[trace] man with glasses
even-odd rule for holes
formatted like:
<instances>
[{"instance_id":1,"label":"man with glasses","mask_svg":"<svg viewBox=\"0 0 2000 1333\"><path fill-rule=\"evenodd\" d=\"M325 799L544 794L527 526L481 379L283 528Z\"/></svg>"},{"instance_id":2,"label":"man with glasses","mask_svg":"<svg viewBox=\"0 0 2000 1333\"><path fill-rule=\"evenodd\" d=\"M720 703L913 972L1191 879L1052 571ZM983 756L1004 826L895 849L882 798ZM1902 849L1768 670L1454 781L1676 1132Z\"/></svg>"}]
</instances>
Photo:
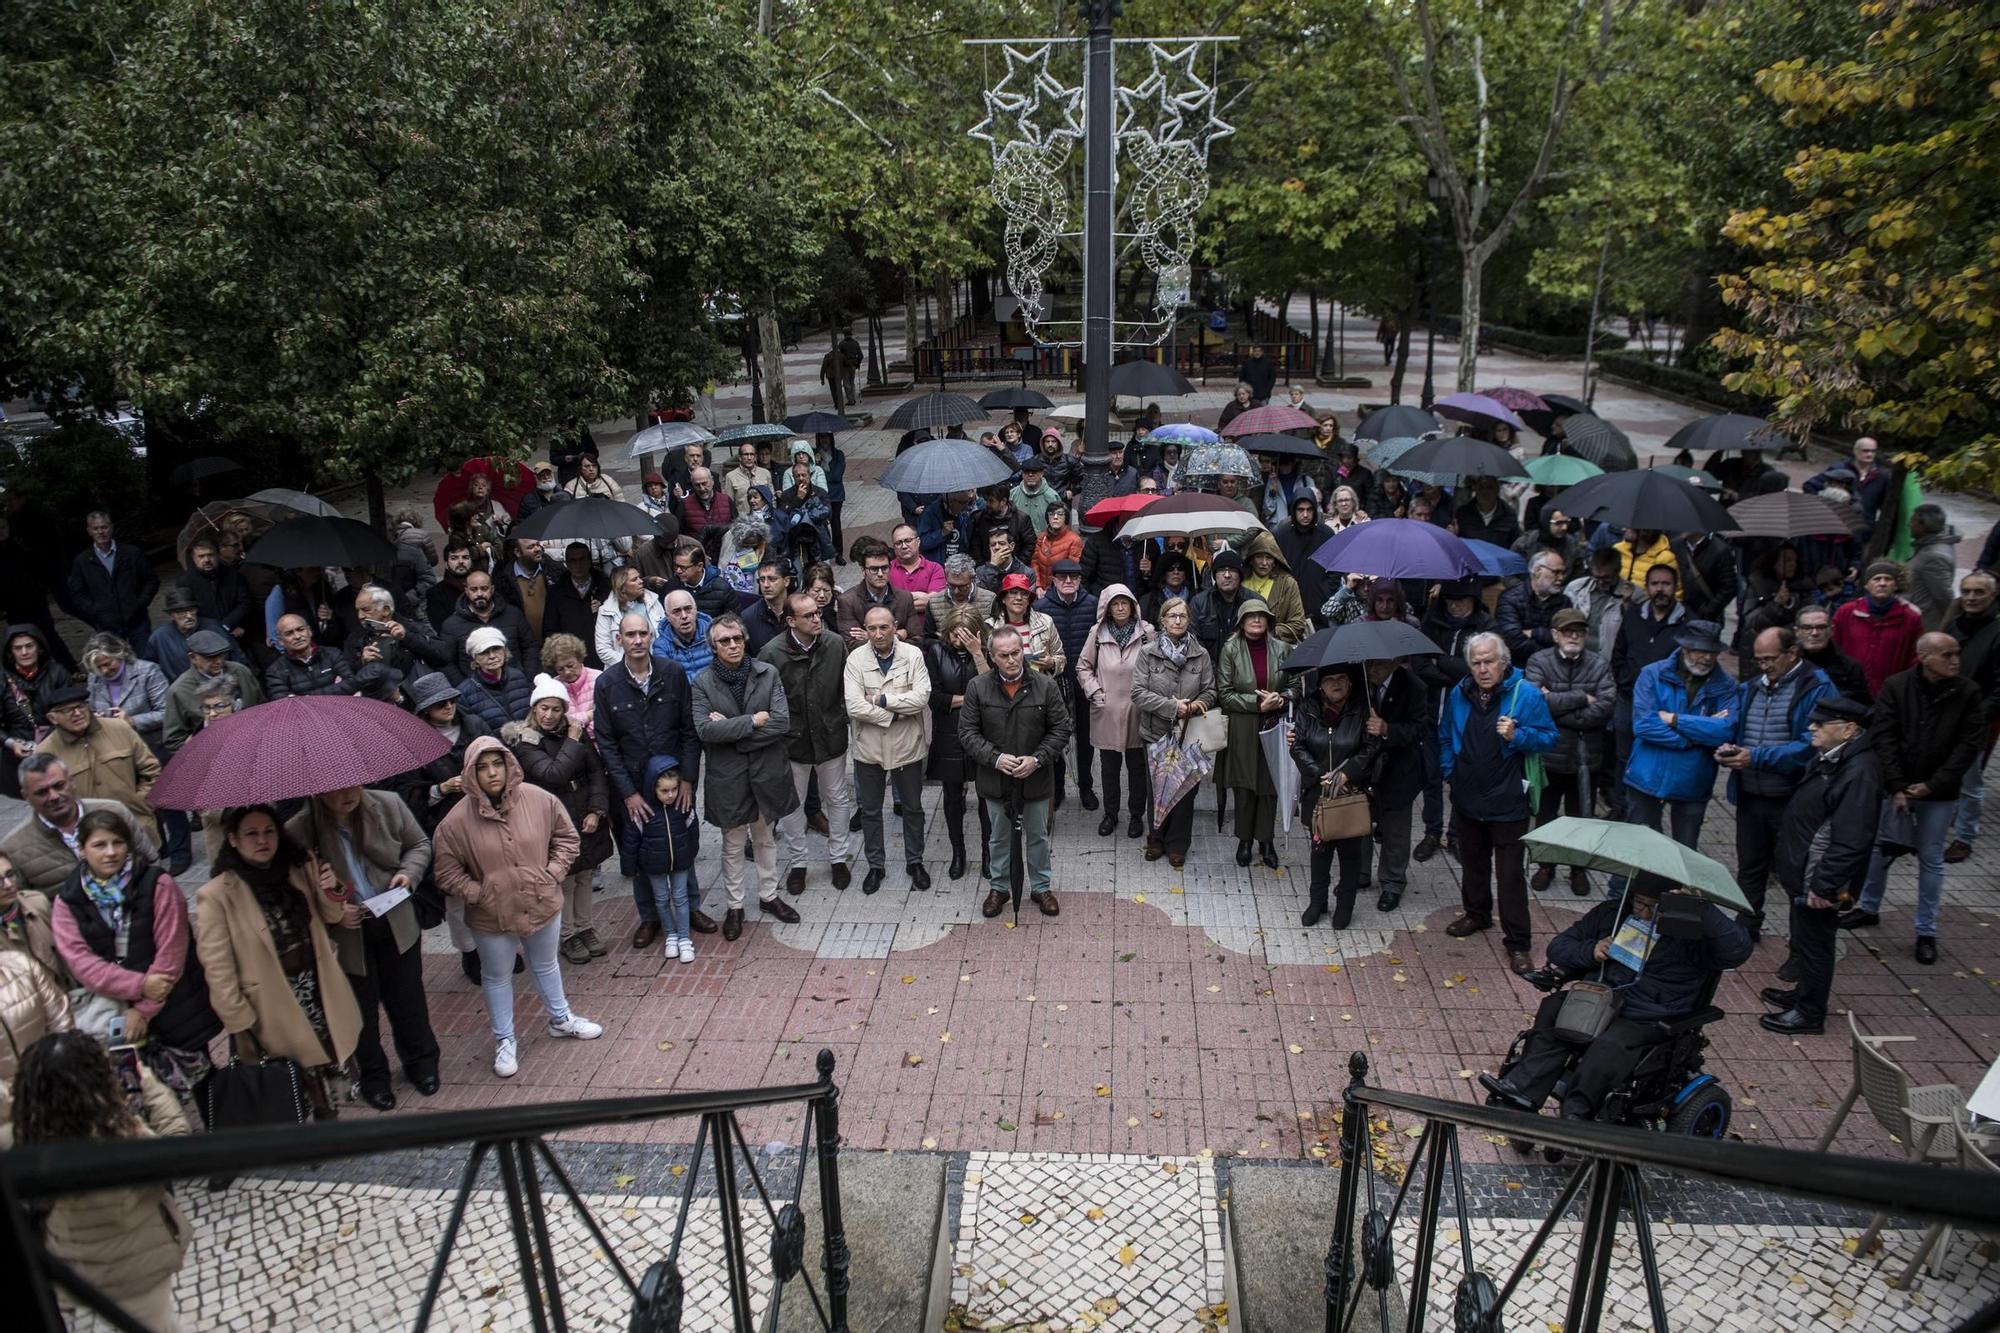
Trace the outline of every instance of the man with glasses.
<instances>
[{"instance_id":1,"label":"man with glasses","mask_svg":"<svg viewBox=\"0 0 2000 1333\"><path fill-rule=\"evenodd\" d=\"M1905 851L1915 851L1919 862L1914 956L1919 964L1932 965L1938 958L1937 931L1944 884L1944 852L1964 774L1977 759L1985 739L1985 702L1977 688L1960 674L1961 648L1950 634L1931 631L1916 641L1917 665L1888 677L1876 702L1870 732L1882 766L1884 790L1889 797L1859 903L1839 921L1847 929L1877 926L1890 864Z\"/></svg>"},{"instance_id":2,"label":"man with glasses","mask_svg":"<svg viewBox=\"0 0 2000 1333\"><path fill-rule=\"evenodd\" d=\"M767 917L792 925L801 918L779 895L774 827L798 808L799 800L786 757L791 721L784 687L775 666L747 656L747 638L740 617L725 614L711 625L708 635L714 661L693 682L692 714L708 767L704 785L703 818L724 831L720 866L728 903L722 930L725 940L739 939L744 919L746 841L758 873L760 910Z\"/></svg>"},{"instance_id":3,"label":"man with glasses","mask_svg":"<svg viewBox=\"0 0 2000 1333\"><path fill-rule=\"evenodd\" d=\"M921 638L925 621L916 608L912 594L892 586L890 576L892 558L889 547L878 539L862 538L855 543L855 555L862 568L862 580L837 599L837 616L850 650L857 650L866 642L865 617L870 608L883 607L891 613L899 637L907 642Z\"/></svg>"},{"instance_id":4,"label":"man with glasses","mask_svg":"<svg viewBox=\"0 0 2000 1333\"><path fill-rule=\"evenodd\" d=\"M1789 628L1775 627L1757 634L1752 649L1758 673L1743 680L1738 693L1736 736L1716 749L1714 759L1729 772L1728 799L1734 804L1738 883L1752 909L1737 916L1754 943L1761 937L1767 884L1772 872L1783 815L1813 755L1810 721L1819 702L1835 690L1823 672L1800 659L1796 634Z\"/></svg>"},{"instance_id":5,"label":"man with glasses","mask_svg":"<svg viewBox=\"0 0 2000 1333\"><path fill-rule=\"evenodd\" d=\"M204 695L222 681L231 681L245 707L263 702L264 696L258 676L248 665L233 659L234 641L216 630L199 630L187 639L189 668L169 684L162 724L162 759L170 759L202 724L201 702Z\"/></svg>"},{"instance_id":6,"label":"man with glasses","mask_svg":"<svg viewBox=\"0 0 2000 1333\"><path fill-rule=\"evenodd\" d=\"M937 562L924 557L916 529L908 524L899 524L891 533L892 565L888 573L892 588L911 594L920 609L926 604L930 596L944 588L946 581L944 568Z\"/></svg>"},{"instance_id":7,"label":"man with glasses","mask_svg":"<svg viewBox=\"0 0 2000 1333\"><path fill-rule=\"evenodd\" d=\"M147 797L163 766L141 735L122 717L93 715L85 688L71 685L51 694L44 709L51 731L37 746L38 752L57 756L71 776L71 787L79 797L115 800L133 810L141 827L158 832L157 822Z\"/></svg>"},{"instance_id":8,"label":"man with glasses","mask_svg":"<svg viewBox=\"0 0 2000 1333\"><path fill-rule=\"evenodd\" d=\"M809 852L806 844L808 788L816 778L822 804L833 887L843 891L850 884L853 835L848 826L853 803L847 775L848 725L842 684L848 651L840 637L824 627L822 609L810 594L794 593L787 598L786 630L764 646L758 657L779 672L791 717L787 753L799 806L783 817L778 828L787 864L786 891L796 896L805 890Z\"/></svg>"},{"instance_id":9,"label":"man with glasses","mask_svg":"<svg viewBox=\"0 0 2000 1333\"><path fill-rule=\"evenodd\" d=\"M751 656L759 656L765 646L784 631L787 618L787 601L792 587L786 560L773 554L768 554L754 572L759 599L742 613Z\"/></svg>"},{"instance_id":10,"label":"man with glasses","mask_svg":"<svg viewBox=\"0 0 2000 1333\"><path fill-rule=\"evenodd\" d=\"M28 888L53 896L75 872L79 858L78 825L84 814L102 810L118 814L133 831L132 855L137 863L157 863L160 854L145 819L116 800L78 797L66 765L54 755L43 751L27 757L20 766L21 795L32 815L0 844L0 850L13 864Z\"/></svg>"},{"instance_id":11,"label":"man with glasses","mask_svg":"<svg viewBox=\"0 0 2000 1333\"><path fill-rule=\"evenodd\" d=\"M701 543L684 539L674 549L675 586L689 593L701 612L712 618L735 612L740 604L735 591L708 559ZM671 592L662 594L663 601Z\"/></svg>"},{"instance_id":12,"label":"man with glasses","mask_svg":"<svg viewBox=\"0 0 2000 1333\"><path fill-rule=\"evenodd\" d=\"M1872 704L1873 698L1864 672L1858 663L1833 645L1832 613L1823 607L1807 607L1799 611L1794 623L1801 660L1821 671L1841 694L1864 705Z\"/></svg>"},{"instance_id":13,"label":"man with glasses","mask_svg":"<svg viewBox=\"0 0 2000 1333\"><path fill-rule=\"evenodd\" d=\"M926 639L936 639L939 635L941 622L954 607L970 605L976 609L982 621L992 619L995 594L977 586L976 566L970 556L962 553L949 558L943 565L944 581L942 589L928 598L924 614Z\"/></svg>"}]
</instances>

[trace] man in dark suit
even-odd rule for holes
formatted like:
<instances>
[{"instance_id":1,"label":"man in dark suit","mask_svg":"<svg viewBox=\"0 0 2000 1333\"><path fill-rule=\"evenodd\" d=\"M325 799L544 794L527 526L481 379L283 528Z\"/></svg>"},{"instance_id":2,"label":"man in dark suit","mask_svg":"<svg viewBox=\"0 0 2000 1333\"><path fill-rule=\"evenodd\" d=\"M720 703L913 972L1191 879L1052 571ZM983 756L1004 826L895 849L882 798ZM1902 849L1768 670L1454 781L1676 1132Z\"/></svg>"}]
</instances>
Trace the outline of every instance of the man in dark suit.
<instances>
[{"instance_id":1,"label":"man in dark suit","mask_svg":"<svg viewBox=\"0 0 2000 1333\"><path fill-rule=\"evenodd\" d=\"M132 645L143 646L150 638L149 604L159 589L159 579L143 550L115 542L113 519L106 511L96 510L86 516L86 530L92 543L72 560L67 588L73 613L95 630L116 633Z\"/></svg>"}]
</instances>

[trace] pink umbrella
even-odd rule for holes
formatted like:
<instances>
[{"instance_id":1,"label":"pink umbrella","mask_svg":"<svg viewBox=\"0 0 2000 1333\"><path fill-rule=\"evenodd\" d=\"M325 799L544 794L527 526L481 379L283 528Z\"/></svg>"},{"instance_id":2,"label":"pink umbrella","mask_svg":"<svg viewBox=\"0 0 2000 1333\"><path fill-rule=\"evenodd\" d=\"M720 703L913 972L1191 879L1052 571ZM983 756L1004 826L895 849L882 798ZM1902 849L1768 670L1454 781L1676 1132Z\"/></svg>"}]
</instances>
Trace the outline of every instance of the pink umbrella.
<instances>
[{"instance_id":1,"label":"pink umbrella","mask_svg":"<svg viewBox=\"0 0 2000 1333\"><path fill-rule=\"evenodd\" d=\"M302 798L342 788L377 783L425 765L449 751L444 737L422 720L390 704L358 696L291 696L247 709L201 728L168 763L147 798L154 807L193 810Z\"/></svg>"},{"instance_id":2,"label":"pink umbrella","mask_svg":"<svg viewBox=\"0 0 2000 1333\"><path fill-rule=\"evenodd\" d=\"M1524 388L1503 385L1483 392L1484 396L1518 414L1533 412L1548 412L1551 405L1539 395Z\"/></svg>"},{"instance_id":3,"label":"pink umbrella","mask_svg":"<svg viewBox=\"0 0 2000 1333\"><path fill-rule=\"evenodd\" d=\"M1311 430L1318 426L1315 418L1292 406L1280 404L1253 408L1234 417L1227 426L1221 428L1220 434L1232 438L1261 433L1279 433L1295 430Z\"/></svg>"}]
</instances>

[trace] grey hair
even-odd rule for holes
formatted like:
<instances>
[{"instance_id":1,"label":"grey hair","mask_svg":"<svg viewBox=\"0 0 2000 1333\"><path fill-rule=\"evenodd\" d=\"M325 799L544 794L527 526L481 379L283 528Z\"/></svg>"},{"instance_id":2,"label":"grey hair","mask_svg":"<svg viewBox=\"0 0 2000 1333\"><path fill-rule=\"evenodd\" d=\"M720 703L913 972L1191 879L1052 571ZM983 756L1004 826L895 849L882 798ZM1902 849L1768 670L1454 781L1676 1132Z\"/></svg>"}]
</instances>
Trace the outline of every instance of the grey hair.
<instances>
[{"instance_id":1,"label":"grey hair","mask_svg":"<svg viewBox=\"0 0 2000 1333\"><path fill-rule=\"evenodd\" d=\"M234 704L240 697L240 689L235 676L224 674L213 681L204 683L203 687L198 691L197 702L212 698L225 698Z\"/></svg>"},{"instance_id":2,"label":"grey hair","mask_svg":"<svg viewBox=\"0 0 2000 1333\"><path fill-rule=\"evenodd\" d=\"M1566 559L1561 552L1548 548L1544 548L1538 552L1530 563L1531 568L1553 561L1557 565L1566 567L1567 563Z\"/></svg>"},{"instance_id":3,"label":"grey hair","mask_svg":"<svg viewBox=\"0 0 2000 1333\"><path fill-rule=\"evenodd\" d=\"M1941 533L1947 525L1947 515L1942 506L1932 503L1919 504L1911 513L1910 524L1911 530L1925 534Z\"/></svg>"},{"instance_id":4,"label":"grey hair","mask_svg":"<svg viewBox=\"0 0 2000 1333\"><path fill-rule=\"evenodd\" d=\"M389 589L377 584L366 584L356 594L355 599L356 605L386 603L393 615L395 608L395 596Z\"/></svg>"},{"instance_id":5,"label":"grey hair","mask_svg":"<svg viewBox=\"0 0 2000 1333\"><path fill-rule=\"evenodd\" d=\"M1469 666L1475 653L1488 644L1497 650L1502 666L1512 666L1511 652L1505 641L1499 634L1491 632L1481 632L1468 637L1463 650L1464 659Z\"/></svg>"},{"instance_id":6,"label":"grey hair","mask_svg":"<svg viewBox=\"0 0 2000 1333\"><path fill-rule=\"evenodd\" d=\"M619 624L620 633L631 622L635 620L647 627L649 631L653 628L650 616L643 610L633 610L625 613L620 617Z\"/></svg>"},{"instance_id":7,"label":"grey hair","mask_svg":"<svg viewBox=\"0 0 2000 1333\"><path fill-rule=\"evenodd\" d=\"M83 658L84 665L89 666L93 660L100 657L115 658L129 663L135 660L134 653L125 639L113 632L100 632L91 636L86 643Z\"/></svg>"},{"instance_id":8,"label":"grey hair","mask_svg":"<svg viewBox=\"0 0 2000 1333\"><path fill-rule=\"evenodd\" d=\"M958 553L949 557L944 564L944 571L948 578L956 576L960 577L971 576L976 572L976 564L969 555Z\"/></svg>"},{"instance_id":9,"label":"grey hair","mask_svg":"<svg viewBox=\"0 0 2000 1333\"><path fill-rule=\"evenodd\" d=\"M989 639L988 646L989 650L996 649L1003 637L1010 636L1025 645L1025 638L1018 627L1004 623L992 629Z\"/></svg>"},{"instance_id":10,"label":"grey hair","mask_svg":"<svg viewBox=\"0 0 2000 1333\"><path fill-rule=\"evenodd\" d=\"M63 767L67 773L67 766L59 756L49 752L37 751L22 759L18 768L19 774L23 777L45 773L56 767Z\"/></svg>"},{"instance_id":11,"label":"grey hair","mask_svg":"<svg viewBox=\"0 0 2000 1333\"><path fill-rule=\"evenodd\" d=\"M708 629L707 640L713 646L715 632L719 629L731 627L743 630L743 622L738 614L730 612L715 618Z\"/></svg>"}]
</instances>

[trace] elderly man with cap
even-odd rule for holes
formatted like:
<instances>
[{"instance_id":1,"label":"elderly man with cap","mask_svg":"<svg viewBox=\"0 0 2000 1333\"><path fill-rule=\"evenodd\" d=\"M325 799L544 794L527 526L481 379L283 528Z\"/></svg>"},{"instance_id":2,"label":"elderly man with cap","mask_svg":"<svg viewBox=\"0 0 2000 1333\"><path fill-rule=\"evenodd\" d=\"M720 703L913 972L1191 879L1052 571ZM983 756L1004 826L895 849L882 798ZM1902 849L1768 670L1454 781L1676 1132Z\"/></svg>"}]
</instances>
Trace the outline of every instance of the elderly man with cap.
<instances>
[{"instance_id":1,"label":"elderly man with cap","mask_svg":"<svg viewBox=\"0 0 2000 1333\"><path fill-rule=\"evenodd\" d=\"M236 657L236 642L217 630L198 630L187 638L188 668L170 682L162 723L162 748L164 757L169 759L202 724L201 696L220 680L230 679L245 708L263 702L265 696L256 672Z\"/></svg>"},{"instance_id":2,"label":"elderly man with cap","mask_svg":"<svg viewBox=\"0 0 2000 1333\"><path fill-rule=\"evenodd\" d=\"M1882 769L1887 804L1863 891L1855 908L1839 922L1849 929L1877 926L1890 864L1905 851L1914 851L1919 861L1915 957L1923 965L1937 962L1937 928L1944 887L1944 854L1965 773L1978 758L1986 737L1985 702L1978 688L1961 674L1961 647L1956 639L1942 631L1923 634L1916 644L1917 666L1889 677L1878 692L1870 732Z\"/></svg>"},{"instance_id":3,"label":"elderly man with cap","mask_svg":"<svg viewBox=\"0 0 2000 1333\"><path fill-rule=\"evenodd\" d=\"M145 657L160 666L170 682L188 669L188 637L205 630L229 637L229 631L222 622L202 615L197 599L187 588L177 582L167 586L162 601L168 620L155 629L144 645L136 645ZM236 661L247 661L232 639L230 657Z\"/></svg>"},{"instance_id":4,"label":"elderly man with cap","mask_svg":"<svg viewBox=\"0 0 2000 1333\"><path fill-rule=\"evenodd\" d=\"M1898 595L1904 581L1904 568L1893 560L1878 560L1868 565L1864 580L1864 596L1842 605L1833 616L1833 645L1860 665L1871 694L1878 696L1890 676L1910 668L1916 661L1916 641L1924 631L1924 619L1918 608Z\"/></svg>"},{"instance_id":5,"label":"elderly man with cap","mask_svg":"<svg viewBox=\"0 0 2000 1333\"><path fill-rule=\"evenodd\" d=\"M315 641L311 624L302 616L288 612L279 618L276 627L280 654L267 667L264 674L265 693L274 700L296 695L351 695L359 692L362 683L340 650L323 646Z\"/></svg>"},{"instance_id":6,"label":"elderly man with cap","mask_svg":"<svg viewBox=\"0 0 2000 1333\"><path fill-rule=\"evenodd\" d=\"M912 889L929 890L931 878L922 862L925 847L922 790L925 761L928 756L930 677L920 649L898 638L896 621L889 609L878 605L869 607L862 625L866 641L848 654L842 671L845 712L852 728L856 797L868 867L863 884L864 894L877 893L885 876L883 806L885 787L892 783L901 814L906 868Z\"/></svg>"},{"instance_id":7,"label":"elderly man with cap","mask_svg":"<svg viewBox=\"0 0 2000 1333\"><path fill-rule=\"evenodd\" d=\"M1594 814L1589 785L1591 774L1601 768L1606 726L1615 705L1616 691L1610 669L1603 655L1585 647L1588 625L1586 613L1566 606L1554 612L1550 625L1555 645L1535 652L1525 667L1526 678L1542 690L1558 732L1557 744L1542 757L1546 780L1535 816L1537 828L1550 822L1566 810L1569 815L1588 819ZM1529 884L1537 892L1547 889L1554 881L1555 867L1546 863L1538 866ZM1588 873L1581 867L1571 867L1570 890L1581 897L1589 892Z\"/></svg>"},{"instance_id":8,"label":"elderly man with cap","mask_svg":"<svg viewBox=\"0 0 2000 1333\"><path fill-rule=\"evenodd\" d=\"M1026 516L1038 535L1048 530L1047 514L1052 509L1067 509L1065 498L1049 480L1047 462L1038 452L1030 452L1020 466L1020 477L1009 492L1010 501L1014 509Z\"/></svg>"},{"instance_id":9,"label":"elderly man with cap","mask_svg":"<svg viewBox=\"0 0 2000 1333\"><path fill-rule=\"evenodd\" d=\"M1636 680L1633 697L1633 746L1625 772L1626 822L1658 829L1663 811L1669 815L1670 835L1685 846L1696 847L1717 776L1717 750L1736 736L1739 711L1737 684L1719 665L1716 656L1726 648L1714 621L1684 621L1676 637L1677 653L1642 669ZM1623 893L1625 877L1613 875L1608 889L1612 897Z\"/></svg>"},{"instance_id":10,"label":"elderly man with cap","mask_svg":"<svg viewBox=\"0 0 2000 1333\"><path fill-rule=\"evenodd\" d=\"M553 463L545 459L536 461L530 465L535 481L534 488L521 499L515 517L517 522L523 521L550 505L565 502L573 498L559 481L557 469Z\"/></svg>"},{"instance_id":11,"label":"elderly man with cap","mask_svg":"<svg viewBox=\"0 0 2000 1333\"><path fill-rule=\"evenodd\" d=\"M1866 877L1876 836L1884 773L1868 729L1870 707L1843 695L1829 692L1814 707L1809 722L1811 755L1783 814L1771 872L1790 901L1790 956L1778 975L1794 986L1765 988L1761 998L1779 1012L1761 1016L1762 1027L1788 1037L1822 1032L1834 973L1836 939L1841 910L1857 898Z\"/></svg>"},{"instance_id":12,"label":"elderly man with cap","mask_svg":"<svg viewBox=\"0 0 2000 1333\"><path fill-rule=\"evenodd\" d=\"M1740 917L1755 943L1761 936L1767 885L1774 864L1782 817L1813 754L1810 720L1819 701L1836 691L1823 672L1800 659L1797 637L1789 627L1773 627L1756 635L1751 649L1758 672L1742 681L1736 712L1737 733L1714 753L1717 761L1730 772L1727 795L1736 808L1737 881L1752 909Z\"/></svg>"},{"instance_id":13,"label":"elderly man with cap","mask_svg":"<svg viewBox=\"0 0 2000 1333\"><path fill-rule=\"evenodd\" d=\"M163 766L139 733L122 717L93 715L85 687L77 685L62 688L49 695L44 713L52 729L38 745L36 752L56 756L69 772L74 792L81 797L118 801L130 809L147 831L157 834L157 822L147 797Z\"/></svg>"}]
</instances>

